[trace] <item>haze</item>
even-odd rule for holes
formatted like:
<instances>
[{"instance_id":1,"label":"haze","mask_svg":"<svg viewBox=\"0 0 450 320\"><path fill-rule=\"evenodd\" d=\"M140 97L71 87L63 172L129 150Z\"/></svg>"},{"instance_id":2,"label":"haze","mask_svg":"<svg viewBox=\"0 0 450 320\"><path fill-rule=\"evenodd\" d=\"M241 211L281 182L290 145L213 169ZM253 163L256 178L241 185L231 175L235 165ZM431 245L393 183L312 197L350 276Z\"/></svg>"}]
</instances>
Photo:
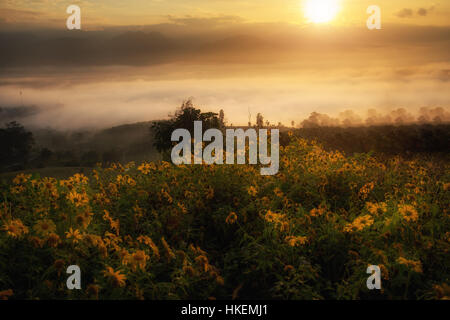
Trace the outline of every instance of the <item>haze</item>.
<instances>
[{"instance_id":1,"label":"haze","mask_svg":"<svg viewBox=\"0 0 450 320\"><path fill-rule=\"evenodd\" d=\"M301 1L162 1L71 1L82 9L82 31L65 30L67 2L63 1L7 1L0 3L0 107L16 115L25 125L63 129L99 127L165 118L187 98L194 97L194 101L202 110L215 111L224 110L229 124L244 125L260 111L271 123L299 123L314 111L335 117L347 109L365 118L369 108L384 113L400 108L416 114L423 107L448 109L450 104L449 92L450 50L449 4L417 0L411 1L377 1L382 10L382 30L369 31L366 27L366 7L373 3L362 1L342 1L342 10L332 22L325 24L308 24L301 11Z\"/></svg>"}]
</instances>

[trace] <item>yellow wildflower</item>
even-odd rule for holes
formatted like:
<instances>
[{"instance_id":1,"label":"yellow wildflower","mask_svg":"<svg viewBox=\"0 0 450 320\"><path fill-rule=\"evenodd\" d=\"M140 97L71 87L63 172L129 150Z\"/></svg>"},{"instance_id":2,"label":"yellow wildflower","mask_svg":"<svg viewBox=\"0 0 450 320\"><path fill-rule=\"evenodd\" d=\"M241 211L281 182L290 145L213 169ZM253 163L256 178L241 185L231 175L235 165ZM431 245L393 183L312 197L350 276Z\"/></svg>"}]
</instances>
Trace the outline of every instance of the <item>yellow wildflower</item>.
<instances>
[{"instance_id":1,"label":"yellow wildflower","mask_svg":"<svg viewBox=\"0 0 450 320\"><path fill-rule=\"evenodd\" d=\"M135 271L137 268L138 267L143 270L144 270L146 265L146 261L149 260L149 256L142 250L139 250L137 251L131 255L129 260L132 268Z\"/></svg>"},{"instance_id":2,"label":"yellow wildflower","mask_svg":"<svg viewBox=\"0 0 450 320\"><path fill-rule=\"evenodd\" d=\"M399 211L403 218L407 221L417 221L418 219L418 214L416 210L413 206L405 204L399 206Z\"/></svg>"},{"instance_id":3,"label":"yellow wildflower","mask_svg":"<svg viewBox=\"0 0 450 320\"><path fill-rule=\"evenodd\" d=\"M3 230L5 230L9 236L13 237L14 238L18 238L22 236L23 235L28 233L28 227L25 226L20 219L14 219L16 220L11 220L5 223L4 227L3 225Z\"/></svg>"},{"instance_id":4,"label":"yellow wildflower","mask_svg":"<svg viewBox=\"0 0 450 320\"><path fill-rule=\"evenodd\" d=\"M248 194L252 196L256 196L258 192L256 188L254 186L250 186L247 190Z\"/></svg>"},{"instance_id":5,"label":"yellow wildflower","mask_svg":"<svg viewBox=\"0 0 450 320\"><path fill-rule=\"evenodd\" d=\"M319 208L314 208L311 210L310 211L310 215L313 217L317 217L322 216L325 212L327 208L325 207L327 206L321 205L320 204Z\"/></svg>"},{"instance_id":6,"label":"yellow wildflower","mask_svg":"<svg viewBox=\"0 0 450 320\"><path fill-rule=\"evenodd\" d=\"M231 212L227 217L225 221L228 224L234 224L236 222L237 218L237 216L235 212Z\"/></svg>"},{"instance_id":7,"label":"yellow wildflower","mask_svg":"<svg viewBox=\"0 0 450 320\"><path fill-rule=\"evenodd\" d=\"M284 195L280 188L276 187L274 190L275 195L280 198L283 198Z\"/></svg>"},{"instance_id":8,"label":"yellow wildflower","mask_svg":"<svg viewBox=\"0 0 450 320\"><path fill-rule=\"evenodd\" d=\"M29 174L25 175L24 173L20 173L13 179L13 183L19 185L19 184L23 184L27 182L31 177L31 174Z\"/></svg>"},{"instance_id":9,"label":"yellow wildflower","mask_svg":"<svg viewBox=\"0 0 450 320\"><path fill-rule=\"evenodd\" d=\"M208 200L213 198L214 196L214 189L211 187L209 187L207 191L206 198L207 200L208 198Z\"/></svg>"},{"instance_id":10,"label":"yellow wildflower","mask_svg":"<svg viewBox=\"0 0 450 320\"><path fill-rule=\"evenodd\" d=\"M344 232L350 232L361 231L365 228L372 225L374 221L372 217L369 215L365 215L357 218L351 223L347 224L344 229Z\"/></svg>"},{"instance_id":11,"label":"yellow wildflower","mask_svg":"<svg viewBox=\"0 0 450 320\"><path fill-rule=\"evenodd\" d=\"M105 271L103 271L104 276L108 278L112 283L114 287L124 287L126 283L126 276L120 273L120 271L114 271L114 269L108 266Z\"/></svg>"},{"instance_id":12,"label":"yellow wildflower","mask_svg":"<svg viewBox=\"0 0 450 320\"><path fill-rule=\"evenodd\" d=\"M406 266L412 268L412 270L416 272L417 273L423 273L422 264L420 261L409 260L405 258L401 257L400 256L397 260L398 263Z\"/></svg>"},{"instance_id":13,"label":"yellow wildflower","mask_svg":"<svg viewBox=\"0 0 450 320\"><path fill-rule=\"evenodd\" d=\"M37 233L43 236L45 236L55 231L56 229L56 227L53 221L48 219L44 219L37 222L35 226L33 228Z\"/></svg>"},{"instance_id":14,"label":"yellow wildflower","mask_svg":"<svg viewBox=\"0 0 450 320\"><path fill-rule=\"evenodd\" d=\"M86 193L77 193L76 191L72 191L67 195L67 199L73 203L76 207L80 207L86 205L89 201L89 199Z\"/></svg>"},{"instance_id":15,"label":"yellow wildflower","mask_svg":"<svg viewBox=\"0 0 450 320\"><path fill-rule=\"evenodd\" d=\"M153 168L149 165L151 164L146 163L142 163L138 168L138 169L142 174L146 175L150 173L150 169Z\"/></svg>"},{"instance_id":16,"label":"yellow wildflower","mask_svg":"<svg viewBox=\"0 0 450 320\"><path fill-rule=\"evenodd\" d=\"M67 233L66 231L66 238L68 239L72 238L72 240L75 244L76 243L83 238L79 230L78 229L74 230L73 231L72 226Z\"/></svg>"},{"instance_id":17,"label":"yellow wildflower","mask_svg":"<svg viewBox=\"0 0 450 320\"><path fill-rule=\"evenodd\" d=\"M172 250L164 238L163 236L161 240L161 241L166 251L167 255L167 259L170 261L171 259L175 259L176 257Z\"/></svg>"},{"instance_id":18,"label":"yellow wildflower","mask_svg":"<svg viewBox=\"0 0 450 320\"><path fill-rule=\"evenodd\" d=\"M359 195L361 196L363 200L367 198L369 194L373 189L374 188L374 184L375 183L371 182L366 184L359 190Z\"/></svg>"},{"instance_id":19,"label":"yellow wildflower","mask_svg":"<svg viewBox=\"0 0 450 320\"><path fill-rule=\"evenodd\" d=\"M11 289L6 290L0 291L0 300L9 300L7 299L13 295L13 290Z\"/></svg>"},{"instance_id":20,"label":"yellow wildflower","mask_svg":"<svg viewBox=\"0 0 450 320\"><path fill-rule=\"evenodd\" d=\"M57 247L58 245L61 241L59 235L58 235L54 233L50 233L47 238L47 242L50 247Z\"/></svg>"},{"instance_id":21,"label":"yellow wildflower","mask_svg":"<svg viewBox=\"0 0 450 320\"><path fill-rule=\"evenodd\" d=\"M144 243L151 248L152 251L154 256L159 260L160 256L159 250L157 246L155 244L150 237L142 235L137 238L137 239L140 243Z\"/></svg>"},{"instance_id":22,"label":"yellow wildflower","mask_svg":"<svg viewBox=\"0 0 450 320\"><path fill-rule=\"evenodd\" d=\"M295 268L291 265L287 265L284 267L284 271L286 272L290 272L295 270Z\"/></svg>"},{"instance_id":23,"label":"yellow wildflower","mask_svg":"<svg viewBox=\"0 0 450 320\"><path fill-rule=\"evenodd\" d=\"M200 267L203 272L207 272L210 268L210 266L207 257L203 255L201 255L197 257L196 256L195 260Z\"/></svg>"},{"instance_id":24,"label":"yellow wildflower","mask_svg":"<svg viewBox=\"0 0 450 320\"><path fill-rule=\"evenodd\" d=\"M305 245L303 244L307 243L307 237L303 236L287 236L285 239L285 240L289 245L293 247L301 245Z\"/></svg>"},{"instance_id":25,"label":"yellow wildflower","mask_svg":"<svg viewBox=\"0 0 450 320\"><path fill-rule=\"evenodd\" d=\"M366 206L369 212L373 215L379 215L384 214L387 210L387 204L384 202L378 203L374 203L368 202L367 201Z\"/></svg>"},{"instance_id":26,"label":"yellow wildflower","mask_svg":"<svg viewBox=\"0 0 450 320\"><path fill-rule=\"evenodd\" d=\"M195 269L188 265L184 265L183 268L182 267L184 273L190 276L194 276L195 274Z\"/></svg>"}]
</instances>

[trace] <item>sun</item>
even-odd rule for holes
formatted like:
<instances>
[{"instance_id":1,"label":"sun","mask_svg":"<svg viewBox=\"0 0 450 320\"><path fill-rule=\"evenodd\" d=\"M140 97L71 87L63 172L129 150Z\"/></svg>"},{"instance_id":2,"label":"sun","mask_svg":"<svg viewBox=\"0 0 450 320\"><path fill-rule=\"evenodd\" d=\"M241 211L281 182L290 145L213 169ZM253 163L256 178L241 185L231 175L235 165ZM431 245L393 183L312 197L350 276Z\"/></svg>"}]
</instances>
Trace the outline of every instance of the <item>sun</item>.
<instances>
[{"instance_id":1,"label":"sun","mask_svg":"<svg viewBox=\"0 0 450 320\"><path fill-rule=\"evenodd\" d=\"M325 23L331 21L337 14L339 10L339 0L304 0L304 9L305 17L310 21L314 23Z\"/></svg>"}]
</instances>

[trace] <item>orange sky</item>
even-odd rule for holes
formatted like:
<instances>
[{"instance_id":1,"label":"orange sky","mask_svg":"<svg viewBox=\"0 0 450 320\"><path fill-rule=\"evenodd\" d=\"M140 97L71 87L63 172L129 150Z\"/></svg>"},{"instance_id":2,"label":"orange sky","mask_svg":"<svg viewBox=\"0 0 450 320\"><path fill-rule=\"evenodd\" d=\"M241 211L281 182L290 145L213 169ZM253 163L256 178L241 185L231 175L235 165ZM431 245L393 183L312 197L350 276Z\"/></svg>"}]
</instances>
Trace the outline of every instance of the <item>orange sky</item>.
<instances>
[{"instance_id":1,"label":"orange sky","mask_svg":"<svg viewBox=\"0 0 450 320\"><path fill-rule=\"evenodd\" d=\"M341 0L339 14L329 23L317 25L307 22L302 12L302 1L282 0L87 0L77 1L41 0L3 0L0 4L0 107L37 106L40 112L22 120L26 123L63 128L74 128L86 126L102 126L164 118L189 97L194 97L197 105L205 110L216 111L224 109L230 124L247 124L249 114L261 113L272 122L299 122L315 111L334 116L350 108L364 117L370 108L388 111L397 108L406 108L412 112L424 107L450 107L450 1L396 0ZM82 12L82 33L65 29L66 6L74 3L80 5ZM366 7L375 3L382 8L382 30L369 31L366 27Z\"/></svg>"},{"instance_id":2,"label":"orange sky","mask_svg":"<svg viewBox=\"0 0 450 320\"><path fill-rule=\"evenodd\" d=\"M83 16L83 25L87 28L95 28L113 25L142 25L167 22L169 16L178 18L189 17L205 18L225 16L233 16L247 22L278 22L302 24L306 22L303 12L303 0L125 0L74 0L70 1L50 0L3 0L0 4L0 19L14 25L38 24L42 26L64 27L64 21L66 16L65 9L69 4L76 4L81 7ZM367 17L366 9L369 5L376 4L382 9L383 23L403 23L421 25L449 25L450 1L404 0L379 0L375 1L357 0L340 0L340 13L332 23L338 25L348 25L364 23Z\"/></svg>"}]
</instances>

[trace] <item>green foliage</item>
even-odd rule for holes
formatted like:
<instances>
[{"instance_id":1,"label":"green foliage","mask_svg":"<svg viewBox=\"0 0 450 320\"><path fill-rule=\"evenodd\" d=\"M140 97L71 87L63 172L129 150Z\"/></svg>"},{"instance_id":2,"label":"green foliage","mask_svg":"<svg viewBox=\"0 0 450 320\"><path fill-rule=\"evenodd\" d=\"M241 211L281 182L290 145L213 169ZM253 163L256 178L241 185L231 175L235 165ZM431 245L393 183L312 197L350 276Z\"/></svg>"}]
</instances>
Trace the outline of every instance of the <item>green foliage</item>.
<instances>
[{"instance_id":1,"label":"green foliage","mask_svg":"<svg viewBox=\"0 0 450 320\"><path fill-rule=\"evenodd\" d=\"M193 104L192 100L189 99L183 102L182 106L175 113L170 120L155 122L152 126L152 133L155 139L154 145L159 152L167 152L172 147L171 136L173 131L177 129L186 129L190 132L192 137L194 133L194 121L202 121L202 130L205 131L211 128L218 128L220 129L224 127L224 119L223 110L219 118L217 113L210 112L202 113L200 109L196 109Z\"/></svg>"},{"instance_id":2,"label":"green foliage","mask_svg":"<svg viewBox=\"0 0 450 320\"><path fill-rule=\"evenodd\" d=\"M5 128L0 128L0 171L7 169L22 169L29 159L30 154L34 141L32 133L25 130L23 126L16 122L7 123Z\"/></svg>"},{"instance_id":3,"label":"green foliage","mask_svg":"<svg viewBox=\"0 0 450 320\"><path fill-rule=\"evenodd\" d=\"M175 166L166 162L118 165L95 169L89 176L77 174L65 180L61 180L21 174L12 183L0 185L0 291L12 289L14 299L206 299L212 297L220 299L433 299L449 297L449 279L448 258L450 235L449 203L450 172L448 166L423 160L406 160L399 157L381 161L369 154L346 156L336 151L330 152L315 143L293 137L290 144L280 149L280 172L274 176L260 176L258 166L206 165ZM66 268L73 263L82 268L82 290L69 291L65 286ZM382 273L382 290L367 290L367 265L379 265Z\"/></svg>"}]
</instances>

